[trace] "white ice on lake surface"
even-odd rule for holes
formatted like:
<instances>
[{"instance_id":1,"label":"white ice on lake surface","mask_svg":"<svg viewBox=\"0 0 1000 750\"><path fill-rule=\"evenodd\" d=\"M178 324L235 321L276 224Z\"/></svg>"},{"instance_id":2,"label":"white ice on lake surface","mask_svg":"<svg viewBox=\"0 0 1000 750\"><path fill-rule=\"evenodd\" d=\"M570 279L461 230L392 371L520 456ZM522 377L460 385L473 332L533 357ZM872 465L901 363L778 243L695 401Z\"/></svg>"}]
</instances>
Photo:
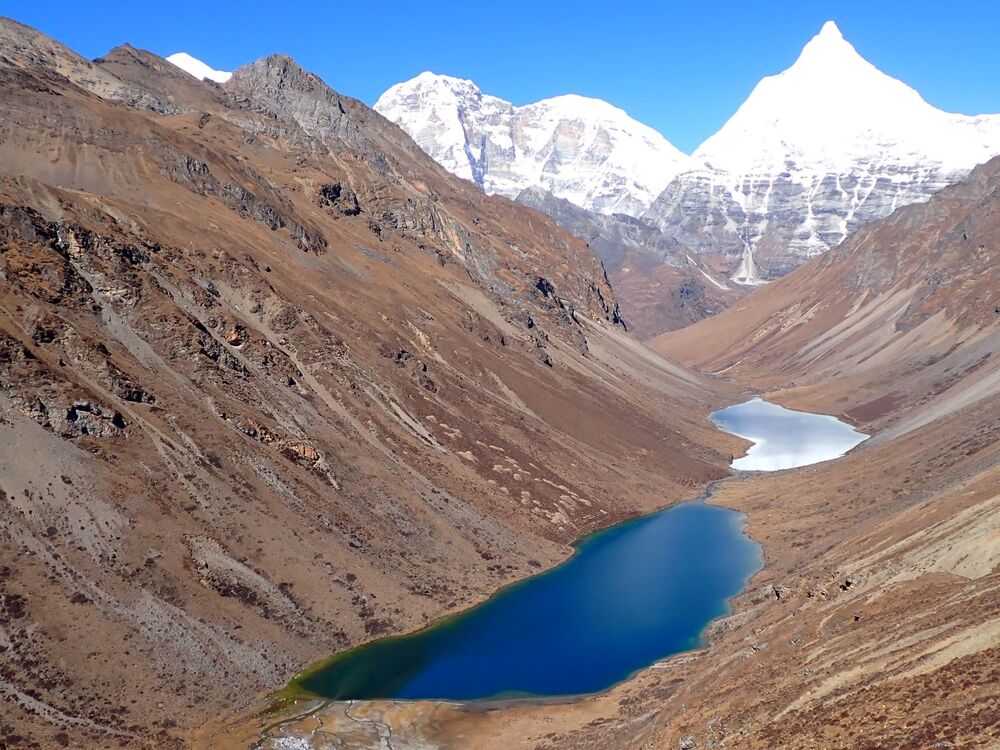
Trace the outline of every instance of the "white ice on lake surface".
<instances>
[{"instance_id":1,"label":"white ice on lake surface","mask_svg":"<svg viewBox=\"0 0 1000 750\"><path fill-rule=\"evenodd\" d=\"M714 412L711 416L713 422L725 431L754 442L746 455L733 461L732 468L744 471L775 471L809 465L840 457L869 437L833 416L791 410L755 397L749 401Z\"/></svg>"}]
</instances>

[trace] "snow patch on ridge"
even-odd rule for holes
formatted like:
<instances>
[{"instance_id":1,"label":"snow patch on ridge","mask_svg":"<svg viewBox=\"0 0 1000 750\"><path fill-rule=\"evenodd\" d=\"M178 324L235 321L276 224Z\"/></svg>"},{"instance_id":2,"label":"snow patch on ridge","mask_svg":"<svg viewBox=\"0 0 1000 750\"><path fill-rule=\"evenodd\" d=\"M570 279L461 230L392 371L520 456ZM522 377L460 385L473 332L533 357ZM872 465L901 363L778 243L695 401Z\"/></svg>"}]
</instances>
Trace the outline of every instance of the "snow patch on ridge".
<instances>
[{"instance_id":1,"label":"snow patch on ridge","mask_svg":"<svg viewBox=\"0 0 1000 750\"><path fill-rule=\"evenodd\" d=\"M729 291L731 289L723 283L717 280L702 267L699 263L692 259L690 255L686 254L685 256L689 264L690 265L698 270L705 278L709 282L718 289L725 291Z\"/></svg>"},{"instance_id":2,"label":"snow patch on ridge","mask_svg":"<svg viewBox=\"0 0 1000 750\"><path fill-rule=\"evenodd\" d=\"M230 79L233 73L226 71L215 70L203 62L184 52L178 52L168 56L166 60L199 80L206 79L219 83L224 83Z\"/></svg>"}]
</instances>

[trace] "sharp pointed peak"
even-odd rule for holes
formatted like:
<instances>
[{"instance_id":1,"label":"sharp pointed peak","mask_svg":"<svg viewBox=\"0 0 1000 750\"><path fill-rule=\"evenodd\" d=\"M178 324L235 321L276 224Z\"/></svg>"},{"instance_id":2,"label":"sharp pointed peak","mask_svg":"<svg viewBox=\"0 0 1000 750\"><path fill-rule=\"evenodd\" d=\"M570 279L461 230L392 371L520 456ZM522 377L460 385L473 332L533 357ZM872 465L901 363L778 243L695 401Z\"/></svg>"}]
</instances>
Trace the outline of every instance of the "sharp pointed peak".
<instances>
[{"instance_id":1,"label":"sharp pointed peak","mask_svg":"<svg viewBox=\"0 0 1000 750\"><path fill-rule=\"evenodd\" d=\"M816 38L835 39L843 39L843 35L837 23L833 20L828 20L823 24Z\"/></svg>"},{"instance_id":2,"label":"sharp pointed peak","mask_svg":"<svg viewBox=\"0 0 1000 750\"><path fill-rule=\"evenodd\" d=\"M862 62L864 59L850 42L845 38L836 22L830 20L825 23L817 34L812 37L803 48L797 61L795 67L806 67L811 69L816 66L827 67L840 64Z\"/></svg>"},{"instance_id":3,"label":"sharp pointed peak","mask_svg":"<svg viewBox=\"0 0 1000 750\"><path fill-rule=\"evenodd\" d=\"M848 48L853 50L853 46L845 38L839 27L834 21L830 20L823 25L818 33L813 36L805 46L806 50L813 48Z\"/></svg>"}]
</instances>

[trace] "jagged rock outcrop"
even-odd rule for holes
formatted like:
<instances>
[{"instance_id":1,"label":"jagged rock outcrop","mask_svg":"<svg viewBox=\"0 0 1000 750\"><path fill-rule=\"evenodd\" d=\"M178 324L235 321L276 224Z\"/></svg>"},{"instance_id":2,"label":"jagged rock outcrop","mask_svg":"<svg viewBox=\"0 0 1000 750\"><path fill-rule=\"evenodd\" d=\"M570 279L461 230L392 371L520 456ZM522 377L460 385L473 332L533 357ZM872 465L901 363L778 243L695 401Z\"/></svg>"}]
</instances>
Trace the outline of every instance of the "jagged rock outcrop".
<instances>
[{"instance_id":1,"label":"jagged rock outcrop","mask_svg":"<svg viewBox=\"0 0 1000 750\"><path fill-rule=\"evenodd\" d=\"M327 207L344 216L355 216L361 213L361 208L356 193L351 189L344 186L338 182L325 184L320 186L318 197L319 205Z\"/></svg>"}]
</instances>

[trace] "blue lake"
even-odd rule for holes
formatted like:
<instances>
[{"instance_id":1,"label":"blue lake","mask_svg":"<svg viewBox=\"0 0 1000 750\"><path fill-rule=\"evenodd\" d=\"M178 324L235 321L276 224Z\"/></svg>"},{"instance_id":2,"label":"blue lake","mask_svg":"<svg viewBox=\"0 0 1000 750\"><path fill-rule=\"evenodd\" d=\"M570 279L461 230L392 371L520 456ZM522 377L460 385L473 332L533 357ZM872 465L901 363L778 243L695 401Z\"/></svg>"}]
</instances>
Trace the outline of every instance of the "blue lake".
<instances>
[{"instance_id":1,"label":"blue lake","mask_svg":"<svg viewBox=\"0 0 1000 750\"><path fill-rule=\"evenodd\" d=\"M333 699L372 699L376 698L465 700L576 695L604 690L636 671L670 655L699 647L705 626L728 610L728 599L741 591L761 565L761 548L743 534L743 515L696 500L617 525L580 540L572 557L558 567L504 589L480 605L410 635L381 639L336 656L296 680L295 685L309 693ZM738 412L739 427L762 435L772 427L754 428L755 414L782 433L788 426L755 408L750 414ZM726 409L712 415L717 424L727 428ZM779 440L766 440L758 458L771 446L783 445ZM808 428L797 439L810 442ZM831 418L817 416L816 426ZM817 440L824 440L825 430L819 429Z\"/></svg>"}]
</instances>

